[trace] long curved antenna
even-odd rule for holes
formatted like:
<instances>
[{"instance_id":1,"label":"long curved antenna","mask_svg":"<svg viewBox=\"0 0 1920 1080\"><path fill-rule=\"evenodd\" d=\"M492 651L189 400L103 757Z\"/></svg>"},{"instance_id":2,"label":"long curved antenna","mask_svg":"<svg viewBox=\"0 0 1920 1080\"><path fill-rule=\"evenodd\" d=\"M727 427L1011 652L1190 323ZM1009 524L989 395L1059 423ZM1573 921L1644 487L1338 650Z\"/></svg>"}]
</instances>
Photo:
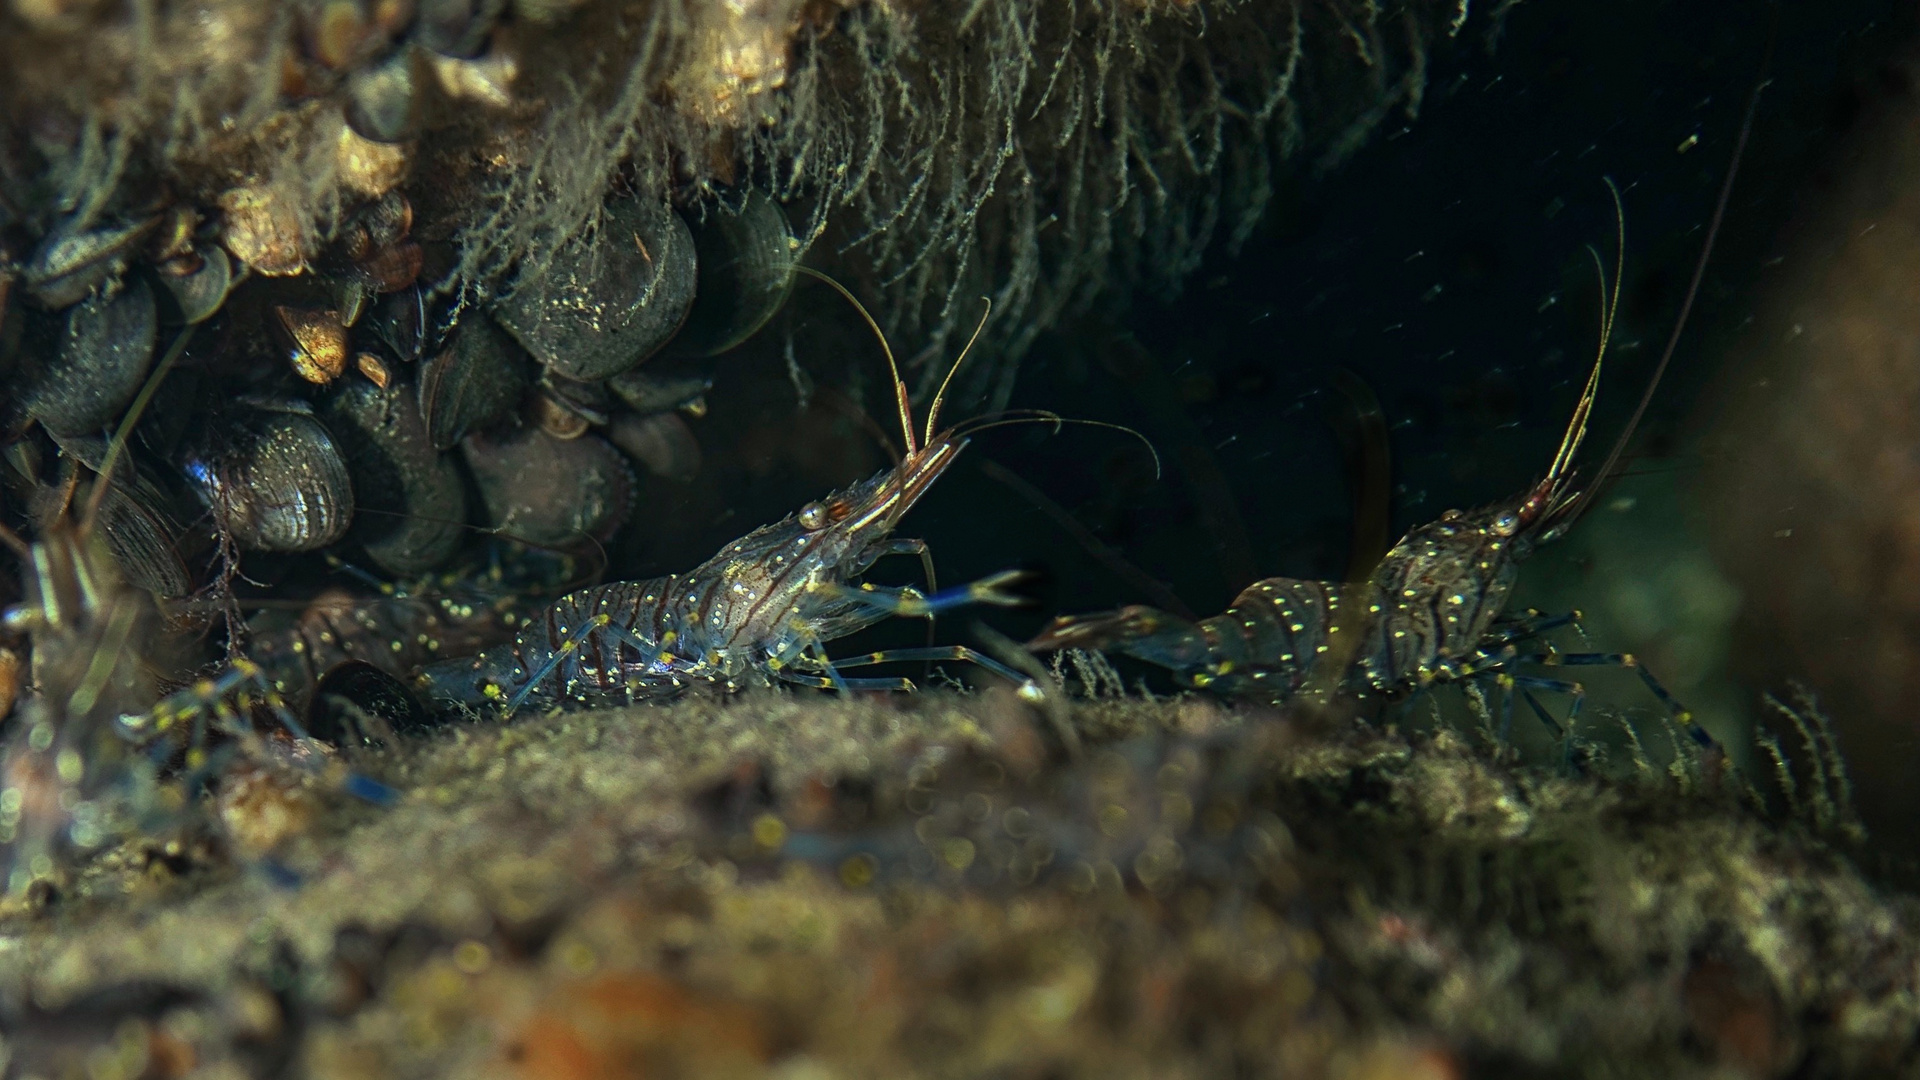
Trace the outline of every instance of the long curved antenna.
<instances>
[{"instance_id":1,"label":"long curved antenna","mask_svg":"<svg viewBox=\"0 0 1920 1080\"><path fill-rule=\"evenodd\" d=\"M955 375L977 341L991 313L992 299L983 295L984 310L971 336L951 366L932 400L926 422L925 441L929 443L933 441L939 414L947 391Z\"/></svg>"},{"instance_id":2,"label":"long curved antenna","mask_svg":"<svg viewBox=\"0 0 1920 1080\"><path fill-rule=\"evenodd\" d=\"M905 444L906 455L910 457L919 451L912 418L909 396L892 349L884 333L867 309L849 289L827 274L802 265L794 268L799 272L829 285L853 306L877 337L885 354L893 381Z\"/></svg>"},{"instance_id":3,"label":"long curved antenna","mask_svg":"<svg viewBox=\"0 0 1920 1080\"><path fill-rule=\"evenodd\" d=\"M1062 416L1045 410L1033 409L1029 410L1012 410L970 419L956 426L949 434L952 439L966 437L994 428L1031 423L1047 424L1057 428L1069 425L1099 428L1119 431L1138 439L1149 452L1154 464L1156 482L1162 477L1162 462L1157 449L1149 438L1136 429L1124 425L1096 420Z\"/></svg>"},{"instance_id":4,"label":"long curved antenna","mask_svg":"<svg viewBox=\"0 0 1920 1080\"><path fill-rule=\"evenodd\" d=\"M1586 434L1588 423L1597 394L1600 376L1613 331L1624 273L1626 242L1624 209L1619 190L1610 177L1603 177L1613 200L1616 216L1617 243L1616 266L1611 283L1598 252L1589 244L1587 250L1594 263L1598 278L1603 314L1599 341L1593 366L1555 458L1546 475L1547 481L1559 480L1569 469Z\"/></svg>"},{"instance_id":5,"label":"long curved antenna","mask_svg":"<svg viewBox=\"0 0 1920 1080\"><path fill-rule=\"evenodd\" d=\"M1703 281L1723 221L1740 163L1747 145L1761 96L1770 80L1762 79L1752 89L1726 177L1721 187L1702 250L1684 298L1679 315L1649 382L1629 420L1594 476L1595 481L1571 500L1556 527L1562 530L1579 517L1603 482L1611 473L1649 406L1655 391L1676 350ZM1773 43L1769 41L1767 63L1771 58Z\"/></svg>"}]
</instances>

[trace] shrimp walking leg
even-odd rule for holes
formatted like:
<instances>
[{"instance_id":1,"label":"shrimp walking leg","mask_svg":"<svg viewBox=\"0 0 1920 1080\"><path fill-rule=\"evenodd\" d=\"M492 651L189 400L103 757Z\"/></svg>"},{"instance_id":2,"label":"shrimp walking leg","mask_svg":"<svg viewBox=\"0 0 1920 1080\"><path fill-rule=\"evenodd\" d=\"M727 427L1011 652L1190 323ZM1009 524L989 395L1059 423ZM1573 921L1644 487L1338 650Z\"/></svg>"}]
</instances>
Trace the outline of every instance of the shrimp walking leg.
<instances>
[{"instance_id":1,"label":"shrimp walking leg","mask_svg":"<svg viewBox=\"0 0 1920 1080\"><path fill-rule=\"evenodd\" d=\"M508 702L506 712L510 716L521 707L538 686L568 662L578 665L577 655L581 647L597 633L606 633L621 643L632 646L644 657L652 657L660 651L661 645L648 641L617 622L609 615L603 612L592 617L547 658ZM576 671L561 678L562 689L576 681L580 673Z\"/></svg>"},{"instance_id":2,"label":"shrimp walking leg","mask_svg":"<svg viewBox=\"0 0 1920 1080\"><path fill-rule=\"evenodd\" d=\"M1559 655L1554 662L1565 665L1614 666L1632 669L1675 721L1683 726L1691 739L1702 749L1711 749L1719 744L1695 719L1693 715L1653 674L1633 653L1578 653Z\"/></svg>"},{"instance_id":3,"label":"shrimp walking leg","mask_svg":"<svg viewBox=\"0 0 1920 1080\"><path fill-rule=\"evenodd\" d=\"M781 673L779 679L794 685L843 693L854 690L870 690L896 692L913 692L918 688L907 678L832 678L822 675L807 675L789 670Z\"/></svg>"},{"instance_id":4,"label":"shrimp walking leg","mask_svg":"<svg viewBox=\"0 0 1920 1080\"><path fill-rule=\"evenodd\" d=\"M1021 571L1008 571L968 584L928 595L911 588L896 588L863 584L857 587L837 584L819 586L820 591L826 599L855 603L890 616L903 617L926 617L968 604L987 604L997 606L1018 606L1026 601L1004 588L1026 576Z\"/></svg>"},{"instance_id":5,"label":"shrimp walking leg","mask_svg":"<svg viewBox=\"0 0 1920 1080\"><path fill-rule=\"evenodd\" d=\"M894 649L879 651L855 658L836 660L836 666L843 669L853 667L896 662L929 662L948 661L970 663L1009 680L1018 685L1025 685L1032 680L996 660L968 647L958 645Z\"/></svg>"}]
</instances>

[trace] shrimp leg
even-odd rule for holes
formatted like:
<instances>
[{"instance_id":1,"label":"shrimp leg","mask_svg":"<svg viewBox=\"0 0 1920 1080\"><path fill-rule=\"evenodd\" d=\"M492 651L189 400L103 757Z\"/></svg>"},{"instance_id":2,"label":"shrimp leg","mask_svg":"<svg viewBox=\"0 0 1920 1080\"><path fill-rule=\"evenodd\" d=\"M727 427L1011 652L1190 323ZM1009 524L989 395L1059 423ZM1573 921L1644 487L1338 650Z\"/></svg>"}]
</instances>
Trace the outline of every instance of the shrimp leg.
<instances>
[{"instance_id":1,"label":"shrimp leg","mask_svg":"<svg viewBox=\"0 0 1920 1080\"><path fill-rule=\"evenodd\" d=\"M951 608L977 603L999 606L1019 606L1027 601L1003 587L1025 578L1023 571L1007 571L961 586L927 595L911 588L896 588L863 584L857 587L835 584L823 584L816 587L817 592L830 600L856 603L893 616L906 617L926 617Z\"/></svg>"},{"instance_id":2,"label":"shrimp leg","mask_svg":"<svg viewBox=\"0 0 1920 1080\"><path fill-rule=\"evenodd\" d=\"M595 632L607 631L619 640L633 646L644 656L652 655L658 647L613 620L609 614L602 612L589 619L557 649L546 660L508 702L506 713L509 717L522 705L538 686L564 662L570 659Z\"/></svg>"},{"instance_id":3,"label":"shrimp leg","mask_svg":"<svg viewBox=\"0 0 1920 1080\"><path fill-rule=\"evenodd\" d=\"M1551 662L1566 665L1615 666L1633 670L1650 691L1671 714L1674 720L1685 727L1689 736L1703 749L1713 748L1718 742L1696 722L1692 713L1631 653L1577 653L1559 655Z\"/></svg>"},{"instance_id":4,"label":"shrimp leg","mask_svg":"<svg viewBox=\"0 0 1920 1080\"><path fill-rule=\"evenodd\" d=\"M913 692L917 689L910 680L903 678L883 678L835 679L824 676L804 675L790 670L780 673L779 677L784 681L801 686L844 693L850 690L875 690Z\"/></svg>"},{"instance_id":5,"label":"shrimp leg","mask_svg":"<svg viewBox=\"0 0 1920 1080\"><path fill-rule=\"evenodd\" d=\"M840 668L845 668L895 662L932 661L952 661L970 663L1020 685L1030 683L1031 679L1016 672L1000 662L969 647L958 645L914 648L903 648L879 651L855 658L838 660L834 663Z\"/></svg>"}]
</instances>

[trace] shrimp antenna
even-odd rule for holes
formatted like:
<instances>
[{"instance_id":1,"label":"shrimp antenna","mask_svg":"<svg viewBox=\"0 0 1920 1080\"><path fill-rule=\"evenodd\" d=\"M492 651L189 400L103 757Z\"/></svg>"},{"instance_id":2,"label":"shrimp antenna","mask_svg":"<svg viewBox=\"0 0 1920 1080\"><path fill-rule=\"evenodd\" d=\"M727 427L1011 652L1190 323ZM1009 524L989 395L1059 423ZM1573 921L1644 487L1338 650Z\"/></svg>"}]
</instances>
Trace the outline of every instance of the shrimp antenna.
<instances>
[{"instance_id":1,"label":"shrimp antenna","mask_svg":"<svg viewBox=\"0 0 1920 1080\"><path fill-rule=\"evenodd\" d=\"M130 439L132 430L148 406L161 383L181 356L196 327L190 324L182 329L147 379L121 421L99 469L85 509L83 521L89 523L95 520L109 487L113 469Z\"/></svg>"},{"instance_id":2,"label":"shrimp antenna","mask_svg":"<svg viewBox=\"0 0 1920 1080\"><path fill-rule=\"evenodd\" d=\"M1589 244L1586 249L1593 262L1598 278L1603 315L1595 361L1555 458L1546 475L1547 480L1558 480L1570 467L1585 436L1598 388L1600 376L1613 331L1624 271L1626 244L1624 209L1620 193L1611 177L1603 177L1613 201L1616 215L1617 249L1615 268L1611 283L1598 251Z\"/></svg>"},{"instance_id":3,"label":"shrimp antenna","mask_svg":"<svg viewBox=\"0 0 1920 1080\"><path fill-rule=\"evenodd\" d=\"M1676 350L1701 287L1728 205L1741 160L1748 142L1761 96L1770 80L1761 79L1752 88L1727 173L1720 190L1703 245L1676 321L1653 373L1634 411L1595 475L1595 482L1573 498L1561 514L1559 528L1563 529L1580 515L1617 464L1629 440L1641 421ZM1771 37L1762 70L1770 63L1774 42Z\"/></svg>"},{"instance_id":4,"label":"shrimp antenna","mask_svg":"<svg viewBox=\"0 0 1920 1080\"><path fill-rule=\"evenodd\" d=\"M909 396L892 350L884 333L867 309L853 293L831 276L806 266L795 266L796 270L830 286L853 306L877 337L885 354L893 381L905 442L906 455L911 457L919 448L912 420Z\"/></svg>"},{"instance_id":5,"label":"shrimp antenna","mask_svg":"<svg viewBox=\"0 0 1920 1080\"><path fill-rule=\"evenodd\" d=\"M977 341L991 313L992 299L983 295L984 310L969 339L949 369L934 397L930 406L925 429L925 442L932 443L937 428L937 420L948 389L955 375Z\"/></svg>"},{"instance_id":6,"label":"shrimp antenna","mask_svg":"<svg viewBox=\"0 0 1920 1080\"><path fill-rule=\"evenodd\" d=\"M1153 461L1155 481L1162 477L1162 460L1152 440L1136 429L1120 424L1083 418L1067 417L1042 409L1021 409L1004 411L967 420L956 426L951 434L953 438L967 437L994 428L1032 423L1049 424L1057 430L1067 425L1099 428L1118 431L1138 439L1148 451Z\"/></svg>"}]
</instances>

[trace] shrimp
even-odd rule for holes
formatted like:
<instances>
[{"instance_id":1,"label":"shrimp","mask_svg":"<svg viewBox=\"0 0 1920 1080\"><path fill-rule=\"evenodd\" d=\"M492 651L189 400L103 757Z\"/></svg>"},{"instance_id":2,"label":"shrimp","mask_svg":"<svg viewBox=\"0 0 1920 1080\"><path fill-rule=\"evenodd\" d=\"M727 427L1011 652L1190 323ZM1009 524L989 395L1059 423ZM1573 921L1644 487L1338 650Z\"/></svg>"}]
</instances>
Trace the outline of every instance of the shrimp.
<instances>
[{"instance_id":1,"label":"shrimp","mask_svg":"<svg viewBox=\"0 0 1920 1080\"><path fill-rule=\"evenodd\" d=\"M1549 645L1523 652L1521 645L1578 620L1578 613L1506 615L1503 610L1521 563L1541 545L1563 536L1589 505L1599 484L1580 486L1573 465L1587 432L1621 292L1618 267L1611 283L1600 266L1603 319L1596 358L1553 461L1540 481L1516 496L1470 511L1452 510L1406 534L1364 580L1341 582L1272 577L1249 585L1222 614L1194 621L1138 604L1108 613L1059 617L1026 646L1036 651L1111 650L1169 669L1191 687L1283 707L1310 694L1336 690L1358 700L1403 698L1437 683L1489 681L1501 692L1500 738L1508 738L1516 689L1558 739L1577 718L1586 690L1577 682L1515 670L1530 666L1608 665L1632 668L1702 749L1718 744L1632 654L1559 652ZM1756 87L1678 320L1636 410L1595 475L1609 477L1674 353L1706 269L1749 132L1760 87ZM1565 728L1528 691L1537 689L1571 696ZM1609 180L1618 219L1618 265L1624 265L1626 229L1618 191Z\"/></svg>"},{"instance_id":2,"label":"shrimp","mask_svg":"<svg viewBox=\"0 0 1920 1080\"><path fill-rule=\"evenodd\" d=\"M892 375L905 449L898 464L741 537L689 572L639 581L609 583L572 592L530 618L513 641L466 658L431 664L416 679L422 695L442 705L503 708L508 716L524 707L585 707L662 700L699 685L730 693L780 683L835 689L914 689L906 678L845 678L841 669L898 661L950 660L974 663L1037 693L1029 679L965 646L898 649L837 661L828 657L824 645L890 617L928 617L963 604L1016 605L1024 601L1007 588L1023 576L1018 571L997 574L963 587L933 593L854 582L882 556L927 553L923 540L892 537L901 519L951 467L968 444L968 434L1006 419L986 416L942 431L937 424L945 394L968 350L962 351L929 406L923 435L917 437L908 394L884 335L879 335ZM879 327L843 286L823 278L859 309L877 335Z\"/></svg>"}]
</instances>

